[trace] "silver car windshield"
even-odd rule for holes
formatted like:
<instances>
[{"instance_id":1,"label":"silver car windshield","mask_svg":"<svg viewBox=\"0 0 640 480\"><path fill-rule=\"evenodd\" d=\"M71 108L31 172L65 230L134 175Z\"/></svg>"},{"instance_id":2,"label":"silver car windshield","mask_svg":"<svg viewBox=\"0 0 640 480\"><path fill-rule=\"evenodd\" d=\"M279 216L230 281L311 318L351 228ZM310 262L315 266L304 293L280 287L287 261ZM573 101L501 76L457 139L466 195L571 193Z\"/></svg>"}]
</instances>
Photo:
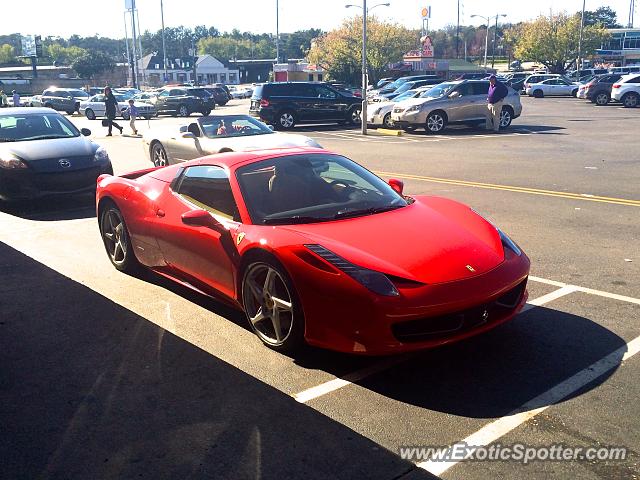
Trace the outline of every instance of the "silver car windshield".
<instances>
[{"instance_id":1,"label":"silver car windshield","mask_svg":"<svg viewBox=\"0 0 640 480\"><path fill-rule=\"evenodd\" d=\"M415 97L418 91L419 90L413 89L407 91L393 99L393 101L397 101L396 102L408 99L413 98Z\"/></svg>"},{"instance_id":2,"label":"silver car windshield","mask_svg":"<svg viewBox=\"0 0 640 480\"><path fill-rule=\"evenodd\" d=\"M0 115L0 142L12 142L64 138L77 137L81 134L76 127L64 117L56 113L47 113L45 114L24 114Z\"/></svg>"},{"instance_id":3,"label":"silver car windshield","mask_svg":"<svg viewBox=\"0 0 640 480\"><path fill-rule=\"evenodd\" d=\"M222 138L244 136L270 134L275 133L263 123L247 115L226 115L224 116L215 116L203 117L198 119L200 126L206 137L211 138Z\"/></svg>"},{"instance_id":4,"label":"silver car windshield","mask_svg":"<svg viewBox=\"0 0 640 480\"><path fill-rule=\"evenodd\" d=\"M420 98L438 98L446 94L450 90L458 84L450 82L446 82L437 85L430 89L424 92L420 96Z\"/></svg>"}]
</instances>

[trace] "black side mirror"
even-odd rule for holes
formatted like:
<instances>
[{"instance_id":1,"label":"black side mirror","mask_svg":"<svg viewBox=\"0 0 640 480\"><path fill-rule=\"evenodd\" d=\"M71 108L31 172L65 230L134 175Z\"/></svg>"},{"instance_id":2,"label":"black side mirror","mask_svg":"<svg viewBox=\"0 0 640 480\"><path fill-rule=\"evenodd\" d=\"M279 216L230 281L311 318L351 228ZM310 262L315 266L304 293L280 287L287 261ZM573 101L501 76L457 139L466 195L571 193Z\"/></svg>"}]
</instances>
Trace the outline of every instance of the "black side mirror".
<instances>
[{"instance_id":1,"label":"black side mirror","mask_svg":"<svg viewBox=\"0 0 640 480\"><path fill-rule=\"evenodd\" d=\"M90 136L91 134L91 130L87 128L81 128L81 130L80 131L83 136Z\"/></svg>"},{"instance_id":2,"label":"black side mirror","mask_svg":"<svg viewBox=\"0 0 640 480\"><path fill-rule=\"evenodd\" d=\"M181 218L183 223L187 225L201 227L206 227L220 233L224 232L226 230L223 225L214 218L207 210L197 209L183 213Z\"/></svg>"}]
</instances>

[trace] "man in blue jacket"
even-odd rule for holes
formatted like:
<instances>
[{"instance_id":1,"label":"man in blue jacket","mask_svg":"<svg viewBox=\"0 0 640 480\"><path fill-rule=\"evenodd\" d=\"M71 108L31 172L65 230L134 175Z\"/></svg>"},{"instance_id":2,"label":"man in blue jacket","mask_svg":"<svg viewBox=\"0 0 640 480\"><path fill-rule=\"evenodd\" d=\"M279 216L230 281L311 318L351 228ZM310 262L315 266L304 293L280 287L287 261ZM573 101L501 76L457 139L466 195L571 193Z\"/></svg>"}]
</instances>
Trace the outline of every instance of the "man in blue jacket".
<instances>
[{"instance_id":1,"label":"man in blue jacket","mask_svg":"<svg viewBox=\"0 0 640 480\"><path fill-rule=\"evenodd\" d=\"M497 80L495 75L491 75L489 79L490 85L488 91L488 95L487 100L489 113L486 118L486 129L488 130L492 128L495 132L499 132L500 122L500 118L504 99L508 94L508 88L502 83Z\"/></svg>"}]
</instances>

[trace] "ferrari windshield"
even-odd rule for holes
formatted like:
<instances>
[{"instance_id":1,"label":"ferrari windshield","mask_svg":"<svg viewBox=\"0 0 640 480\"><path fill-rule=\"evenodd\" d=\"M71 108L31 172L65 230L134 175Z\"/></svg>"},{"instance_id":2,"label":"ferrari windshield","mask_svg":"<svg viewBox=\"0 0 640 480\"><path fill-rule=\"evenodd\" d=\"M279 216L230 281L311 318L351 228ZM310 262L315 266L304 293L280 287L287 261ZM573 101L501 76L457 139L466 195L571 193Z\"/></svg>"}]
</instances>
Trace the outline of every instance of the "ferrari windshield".
<instances>
[{"instance_id":1,"label":"ferrari windshield","mask_svg":"<svg viewBox=\"0 0 640 480\"><path fill-rule=\"evenodd\" d=\"M57 113L23 113L19 114L0 115L0 142L12 142L64 138L76 137L81 134L76 127L64 117Z\"/></svg>"},{"instance_id":2,"label":"ferrari windshield","mask_svg":"<svg viewBox=\"0 0 640 480\"><path fill-rule=\"evenodd\" d=\"M444 95L451 89L457 85L457 83L450 82L446 82L437 85L424 92L420 96L420 98L438 98Z\"/></svg>"},{"instance_id":3,"label":"ferrari windshield","mask_svg":"<svg viewBox=\"0 0 640 480\"><path fill-rule=\"evenodd\" d=\"M408 201L391 188L387 183L359 165L342 156L322 153L291 155L264 160L239 168L236 174L245 203L254 224L288 224L321 222L370 215L408 206Z\"/></svg>"},{"instance_id":4,"label":"ferrari windshield","mask_svg":"<svg viewBox=\"0 0 640 480\"><path fill-rule=\"evenodd\" d=\"M263 123L247 115L225 115L223 116L212 116L202 117L198 119L200 126L206 137L211 138L220 138L253 135L271 134L274 132Z\"/></svg>"}]
</instances>

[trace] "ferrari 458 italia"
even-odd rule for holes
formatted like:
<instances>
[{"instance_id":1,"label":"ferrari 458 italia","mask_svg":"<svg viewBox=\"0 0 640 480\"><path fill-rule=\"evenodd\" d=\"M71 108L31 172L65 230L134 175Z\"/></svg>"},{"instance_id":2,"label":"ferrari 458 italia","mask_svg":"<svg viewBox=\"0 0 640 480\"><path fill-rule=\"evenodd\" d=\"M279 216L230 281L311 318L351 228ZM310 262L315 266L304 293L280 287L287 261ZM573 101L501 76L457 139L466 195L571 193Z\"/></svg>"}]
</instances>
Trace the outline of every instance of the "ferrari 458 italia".
<instances>
[{"instance_id":1,"label":"ferrari 458 italia","mask_svg":"<svg viewBox=\"0 0 640 480\"><path fill-rule=\"evenodd\" d=\"M484 332L512 318L526 302L529 259L509 237L466 205L442 197L404 194L402 182L392 179L387 183L358 164L342 156L319 148L302 147L220 154L165 167L153 168L120 176L103 175L98 181L97 210L100 231L110 260L117 269L125 271L143 266L208 295L222 297L243 310L253 331L269 347L282 351L293 351L307 344L340 351L364 354L386 354L433 347Z\"/></svg>"}]
</instances>

